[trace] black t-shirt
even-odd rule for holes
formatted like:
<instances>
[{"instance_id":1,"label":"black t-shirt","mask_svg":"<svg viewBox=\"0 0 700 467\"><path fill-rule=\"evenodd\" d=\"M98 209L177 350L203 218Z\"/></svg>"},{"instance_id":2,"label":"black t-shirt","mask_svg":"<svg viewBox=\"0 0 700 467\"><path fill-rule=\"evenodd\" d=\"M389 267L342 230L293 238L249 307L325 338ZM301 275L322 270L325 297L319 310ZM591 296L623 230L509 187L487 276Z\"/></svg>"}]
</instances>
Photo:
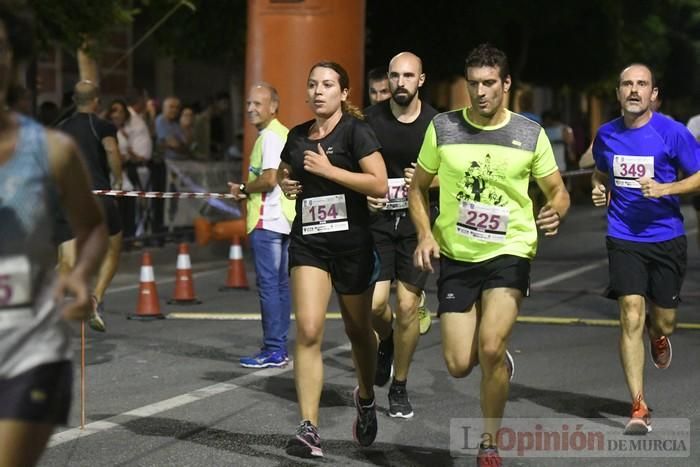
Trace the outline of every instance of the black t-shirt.
<instances>
[{"instance_id":1,"label":"black t-shirt","mask_svg":"<svg viewBox=\"0 0 700 467\"><path fill-rule=\"evenodd\" d=\"M394 117L390 105L390 98L371 106L365 110L366 120L374 130L382 147L382 155L386 165L388 178L404 178L404 168L411 167L411 163L416 162L427 129L434 116L439 113L431 106L422 100L420 114L413 122L407 123L401 122Z\"/></svg>"},{"instance_id":2,"label":"black t-shirt","mask_svg":"<svg viewBox=\"0 0 700 467\"><path fill-rule=\"evenodd\" d=\"M411 163L416 162L427 129L434 116L439 113L425 101L421 101L421 110L418 116L413 122L407 123L401 122L393 115L390 105L390 98L371 106L365 110L366 120L374 130L382 146L382 154L387 170L388 178L404 178L404 169L411 167ZM372 216L372 229L390 232L401 226L406 232L415 232L415 228L404 210L387 210ZM430 194L431 205L440 196L431 189ZM395 224L394 215L401 215L405 217L399 225Z\"/></svg>"},{"instance_id":3,"label":"black t-shirt","mask_svg":"<svg viewBox=\"0 0 700 467\"><path fill-rule=\"evenodd\" d=\"M372 129L367 123L344 113L335 128L323 138L318 140L308 139L309 131L315 120L306 122L291 129L281 155L281 160L291 166L290 178L300 182L303 190L296 202L296 215L291 232L292 242L299 242L317 251L322 255L334 256L340 254L347 254L374 246L369 229L369 214L365 195L354 191L325 178L305 171L303 164L305 150L318 151L317 146L320 142L332 165L353 172L362 172L359 163L361 159L381 149L380 144ZM344 195L345 214L342 210L342 205L327 199L321 201L317 198L331 195ZM348 228L343 228L346 221Z\"/></svg>"},{"instance_id":4,"label":"black t-shirt","mask_svg":"<svg viewBox=\"0 0 700 467\"><path fill-rule=\"evenodd\" d=\"M74 138L83 156L89 171L93 184L93 189L100 190L111 190L110 177L110 170L102 140L107 137L117 137L117 129L113 124L90 113L79 112L59 123L58 129L68 134Z\"/></svg>"}]
</instances>

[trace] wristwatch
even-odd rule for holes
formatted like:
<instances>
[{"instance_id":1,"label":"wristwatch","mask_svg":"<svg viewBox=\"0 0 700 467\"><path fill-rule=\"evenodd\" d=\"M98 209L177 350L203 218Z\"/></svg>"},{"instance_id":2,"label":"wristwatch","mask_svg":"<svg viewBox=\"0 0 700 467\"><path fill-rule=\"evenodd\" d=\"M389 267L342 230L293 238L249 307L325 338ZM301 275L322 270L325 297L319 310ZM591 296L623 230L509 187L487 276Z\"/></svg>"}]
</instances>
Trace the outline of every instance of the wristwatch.
<instances>
[{"instance_id":1,"label":"wristwatch","mask_svg":"<svg viewBox=\"0 0 700 467\"><path fill-rule=\"evenodd\" d=\"M245 194L243 195L248 195L248 193L246 191L246 184L242 183L239 185L239 189L240 193Z\"/></svg>"}]
</instances>

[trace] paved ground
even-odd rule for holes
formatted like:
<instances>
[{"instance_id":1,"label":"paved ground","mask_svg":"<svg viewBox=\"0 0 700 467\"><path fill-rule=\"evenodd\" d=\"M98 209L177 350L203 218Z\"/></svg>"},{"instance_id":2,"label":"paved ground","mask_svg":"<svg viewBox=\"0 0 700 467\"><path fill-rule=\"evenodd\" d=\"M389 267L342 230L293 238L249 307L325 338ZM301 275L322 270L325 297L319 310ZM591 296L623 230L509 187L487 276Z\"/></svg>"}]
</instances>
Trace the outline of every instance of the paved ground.
<instances>
[{"instance_id":1,"label":"paved ground","mask_svg":"<svg viewBox=\"0 0 700 467\"><path fill-rule=\"evenodd\" d=\"M258 371L240 369L237 359L256 350L260 336L259 320L167 320L138 323L124 318L135 310L139 255L134 252L123 257L122 267L107 298L108 334L87 333L87 427L79 430L78 373L76 365L75 403L69 426L57 431L40 465L48 466L237 466L336 465L457 466L474 464L474 452L450 451L450 422L462 435L466 424L457 418L479 417L479 373L458 381L448 376L441 358L439 321L418 345L408 385L416 416L407 422L380 415L380 431L375 445L363 450L353 445L351 431L353 412L351 397L354 380L348 346L340 320L328 319L325 338L325 382L321 413L321 433L326 459L315 462L288 457L282 447L299 423L292 368ZM564 419L572 431L603 431L617 435L629 412L629 402L617 354L617 329L613 327L530 324L521 323L516 326L510 347L517 362L506 414L520 424L525 418ZM616 305L598 295L607 281L603 212L576 206L558 238L542 240L538 257L533 266L533 294L524 304L521 317L616 319ZM662 458L631 458L618 451L612 458L507 458L505 466L576 466L599 465L643 466L700 466L700 411L696 389L699 385L700 330L679 330L673 339L674 353L673 366L663 372L647 364L647 399L654 409L655 431L647 439L660 439L670 433L667 425L690 422L689 457L673 458L678 452L660 452ZM218 292L226 274L226 245L191 248L198 295L205 303L191 307L165 305L172 292L176 253L172 245L154 252L159 293L164 312L229 313L250 314L258 311L255 291ZM681 322L698 323L700 263L694 235L690 239L690 261L680 316ZM386 387L376 390L382 411L387 409ZM434 277L429 287L429 306L436 308ZM688 229L695 229L694 215L688 215ZM255 278L247 255L251 286ZM452 448L462 447L454 436ZM339 311L334 300L328 310ZM77 352L81 343L77 337L74 344Z\"/></svg>"}]
</instances>

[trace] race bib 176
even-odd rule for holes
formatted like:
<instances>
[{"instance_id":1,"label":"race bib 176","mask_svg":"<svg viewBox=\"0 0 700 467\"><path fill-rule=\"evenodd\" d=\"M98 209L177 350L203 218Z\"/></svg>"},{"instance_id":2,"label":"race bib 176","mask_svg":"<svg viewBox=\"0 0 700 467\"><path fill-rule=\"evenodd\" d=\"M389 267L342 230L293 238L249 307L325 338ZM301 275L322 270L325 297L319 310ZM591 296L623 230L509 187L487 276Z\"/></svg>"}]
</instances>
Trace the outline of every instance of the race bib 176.
<instances>
[{"instance_id":1,"label":"race bib 176","mask_svg":"<svg viewBox=\"0 0 700 467\"><path fill-rule=\"evenodd\" d=\"M403 210L408 208L408 188L403 178L390 178L388 181L388 202L384 209L387 210Z\"/></svg>"}]
</instances>

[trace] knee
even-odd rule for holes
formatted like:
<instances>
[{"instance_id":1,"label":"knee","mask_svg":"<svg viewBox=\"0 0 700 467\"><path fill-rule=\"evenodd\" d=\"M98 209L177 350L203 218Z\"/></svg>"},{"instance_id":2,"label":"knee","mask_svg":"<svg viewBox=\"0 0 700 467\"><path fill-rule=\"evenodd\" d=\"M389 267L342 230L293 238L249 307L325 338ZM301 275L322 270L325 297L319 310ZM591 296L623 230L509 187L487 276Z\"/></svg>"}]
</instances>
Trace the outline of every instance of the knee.
<instances>
[{"instance_id":1,"label":"knee","mask_svg":"<svg viewBox=\"0 0 700 467\"><path fill-rule=\"evenodd\" d=\"M449 355L445 354L444 358L448 372L452 377L457 378L463 378L469 375L472 370L474 365L470 362L468 358L461 358L453 355Z\"/></svg>"},{"instance_id":2,"label":"knee","mask_svg":"<svg viewBox=\"0 0 700 467\"><path fill-rule=\"evenodd\" d=\"M323 329L322 326L316 326L318 325L299 323L297 320L296 335L297 344L306 347L320 346L321 345Z\"/></svg>"},{"instance_id":3,"label":"knee","mask_svg":"<svg viewBox=\"0 0 700 467\"><path fill-rule=\"evenodd\" d=\"M400 300L398 304L397 313L397 321L405 323L410 323L417 319L417 302L412 300Z\"/></svg>"},{"instance_id":4,"label":"knee","mask_svg":"<svg viewBox=\"0 0 700 467\"><path fill-rule=\"evenodd\" d=\"M505 344L503 340L499 338L494 338L483 341L479 350L479 358L482 368L491 368L495 367L504 361L505 357Z\"/></svg>"},{"instance_id":5,"label":"knee","mask_svg":"<svg viewBox=\"0 0 700 467\"><path fill-rule=\"evenodd\" d=\"M279 289L276 284L272 283L261 278L261 276L256 276L256 285L259 299L262 301L273 299L279 295Z\"/></svg>"},{"instance_id":6,"label":"knee","mask_svg":"<svg viewBox=\"0 0 700 467\"><path fill-rule=\"evenodd\" d=\"M372 303L372 314L376 316L382 316L385 312L388 306L388 300L380 299L382 300L373 300Z\"/></svg>"},{"instance_id":7,"label":"knee","mask_svg":"<svg viewBox=\"0 0 700 467\"><path fill-rule=\"evenodd\" d=\"M675 320L662 319L656 322L656 327L660 333L664 336L669 336L674 332L675 328Z\"/></svg>"},{"instance_id":8,"label":"knee","mask_svg":"<svg viewBox=\"0 0 700 467\"><path fill-rule=\"evenodd\" d=\"M622 309L620 317L620 322L622 326L622 330L625 332L634 333L643 331L644 325L644 311L635 309L631 309Z\"/></svg>"}]
</instances>

